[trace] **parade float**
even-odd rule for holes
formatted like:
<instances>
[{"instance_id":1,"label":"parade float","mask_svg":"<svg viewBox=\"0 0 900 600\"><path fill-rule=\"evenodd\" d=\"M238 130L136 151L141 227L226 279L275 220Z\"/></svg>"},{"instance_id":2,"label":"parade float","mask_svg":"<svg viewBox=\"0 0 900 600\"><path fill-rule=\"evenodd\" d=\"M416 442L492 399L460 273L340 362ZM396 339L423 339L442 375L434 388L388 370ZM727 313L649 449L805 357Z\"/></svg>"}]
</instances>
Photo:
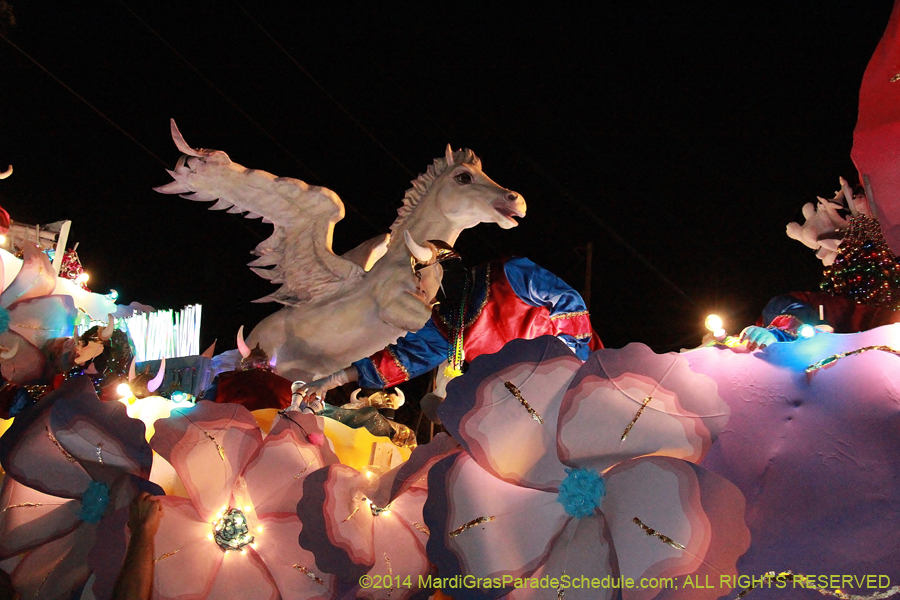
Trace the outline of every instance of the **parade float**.
<instances>
[{"instance_id":1,"label":"parade float","mask_svg":"<svg viewBox=\"0 0 900 600\"><path fill-rule=\"evenodd\" d=\"M199 354L199 306L176 313L119 307L114 298L87 292L75 251L66 252L65 228L22 228L12 253L4 252L0 315L0 366L5 433L0 438L0 566L23 599L111 599L130 539L129 507L144 491L161 497L162 516L153 543L153 597L163 599L539 598L592 599L840 598L855 600L900 597L900 322L900 269L897 259L896 119L900 15L898 7L865 75L853 156L860 170L860 190L843 181L836 197L803 207L804 222L788 225L787 234L811 248L826 267L822 293L788 291L757 324L731 336L714 318L700 348L658 354L642 343L597 350L587 311L554 308L516 291L524 308L512 317L490 306L502 294L486 283L482 299L464 282L455 328L443 340L448 366L431 418L447 431L420 441L391 419L406 398L386 390L330 406L324 392L350 382L339 375L350 364L382 350L401 375L406 368L390 349L404 334L425 329L451 248L463 231L486 221L510 228L526 213L523 198L487 179L474 152L449 149L414 181L388 234L367 241L340 257L332 251L332 234L345 209L334 191L235 164L224 152L190 148L172 122L172 134L183 155L160 190L272 223L275 233L257 247L253 269L282 288L265 298L285 306L255 327L246 341L236 323L237 352ZM484 352L465 350L486 314L506 343Z\"/></svg>"}]
</instances>

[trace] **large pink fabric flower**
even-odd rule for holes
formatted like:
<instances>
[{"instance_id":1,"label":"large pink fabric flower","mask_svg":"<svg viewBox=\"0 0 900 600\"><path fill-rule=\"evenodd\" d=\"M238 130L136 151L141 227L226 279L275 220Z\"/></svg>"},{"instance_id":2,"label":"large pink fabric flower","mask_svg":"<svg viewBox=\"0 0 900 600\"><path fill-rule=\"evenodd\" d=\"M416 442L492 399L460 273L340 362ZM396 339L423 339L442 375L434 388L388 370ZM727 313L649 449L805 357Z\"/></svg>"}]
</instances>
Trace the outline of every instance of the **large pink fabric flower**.
<instances>
[{"instance_id":1,"label":"large pink fabric flower","mask_svg":"<svg viewBox=\"0 0 900 600\"><path fill-rule=\"evenodd\" d=\"M56 275L49 258L34 246L26 243L23 253L23 266L10 284L0 295L0 348L11 350L17 348L16 354L11 358L0 363L0 372L5 380L17 384L26 383L44 376L46 360L40 350L49 339L72 336L77 310L71 297L62 295L51 295L56 285ZM3 281L2 262L0 262L0 282Z\"/></svg>"},{"instance_id":2,"label":"large pink fabric flower","mask_svg":"<svg viewBox=\"0 0 900 600\"><path fill-rule=\"evenodd\" d=\"M103 403L97 397L88 377L78 377L68 381L17 418L0 440L0 458L7 472L0 498L0 560L24 554L11 573L13 585L23 598L68 599L81 589L92 573L96 576L92 590L97 599L108 598L122 562L126 543L125 525L130 501L140 489L159 494L163 491L147 480L153 456L144 437L144 425L128 417L122 403Z\"/></svg>"},{"instance_id":3,"label":"large pink fabric flower","mask_svg":"<svg viewBox=\"0 0 900 600\"><path fill-rule=\"evenodd\" d=\"M294 599L327 599L334 595L334 577L316 571L312 555L296 543L302 527L295 510L306 477L320 468L339 461L328 447L311 444L307 436L322 433L321 418L296 412L283 413L264 440L253 415L240 404L224 404L202 401L193 407L175 410L170 418L155 422L156 432L151 441L152 448L172 464L185 486L189 498L167 496L163 501L163 516L155 542L155 598L186 600L213 598L217 600Z\"/></svg>"},{"instance_id":4,"label":"large pink fabric flower","mask_svg":"<svg viewBox=\"0 0 900 600\"><path fill-rule=\"evenodd\" d=\"M387 598L402 600L424 592L419 587L419 576L431 574L432 568L425 555L427 532L422 516L422 510L427 494L427 471L441 458L460 451L459 445L446 434L440 434L431 442L415 449L407 462L379 478L370 471L362 473L346 465L332 465L313 474L306 479L302 497L297 506L297 512L304 525L299 540L301 545L315 555L317 568L335 575L348 586L341 597L370 599ZM370 576L375 585L361 588L358 584L363 575Z\"/></svg>"},{"instance_id":5,"label":"large pink fabric flower","mask_svg":"<svg viewBox=\"0 0 900 600\"><path fill-rule=\"evenodd\" d=\"M452 382L440 414L447 427L468 452L443 459L431 469L428 480L429 494L423 517L432 534L426 547L442 578L466 574L492 581L451 591L454 598L488 598L510 593L509 598L537 598L560 592L567 598L611 599L621 592L612 586L620 578L633 580L638 587L621 591L624 599L675 598L717 598L728 588L696 589L694 575L718 584L720 574L735 574L735 562L749 545L749 534L743 520L744 498L731 483L688 462L700 460L729 416L712 380L692 372L678 354L657 355L641 344L632 344L621 350L598 350L583 365L558 339L544 336L535 340L515 340L497 354L478 358L464 377ZM558 579L553 589L515 588L503 576ZM679 590L640 586L641 579L674 577ZM601 582L600 588L578 587L582 577Z\"/></svg>"}]
</instances>

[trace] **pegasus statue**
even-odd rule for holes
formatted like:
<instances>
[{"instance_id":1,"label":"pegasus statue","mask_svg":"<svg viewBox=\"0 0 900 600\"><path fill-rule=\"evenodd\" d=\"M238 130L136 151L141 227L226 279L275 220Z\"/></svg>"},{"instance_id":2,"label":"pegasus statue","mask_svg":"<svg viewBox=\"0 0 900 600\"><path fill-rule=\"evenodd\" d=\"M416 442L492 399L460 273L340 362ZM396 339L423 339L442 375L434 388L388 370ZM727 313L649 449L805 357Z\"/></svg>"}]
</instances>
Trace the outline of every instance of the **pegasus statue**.
<instances>
[{"instance_id":1,"label":"pegasus statue","mask_svg":"<svg viewBox=\"0 0 900 600\"><path fill-rule=\"evenodd\" d=\"M282 287L259 301L279 302L285 306L259 323L246 340L250 348L257 344L276 361L278 373L286 378L310 380L335 371L396 341L407 332L419 330L430 318L436 284L431 291L410 265L434 262L438 251L426 240L441 240L452 246L463 230L488 221L506 229L517 226L516 218L525 216L526 204L520 195L498 185L482 172L480 160L469 150L452 151L448 145L445 156L437 159L412 183L389 233L372 239L340 257L332 251L333 226L344 216L344 205L334 191L298 180L242 167L220 151L190 148L172 120L171 127L174 143L183 154L170 174L175 180L155 190L199 201L217 201L210 210L224 210L273 223L275 232L253 250L258 258L250 263L252 270Z\"/></svg>"}]
</instances>

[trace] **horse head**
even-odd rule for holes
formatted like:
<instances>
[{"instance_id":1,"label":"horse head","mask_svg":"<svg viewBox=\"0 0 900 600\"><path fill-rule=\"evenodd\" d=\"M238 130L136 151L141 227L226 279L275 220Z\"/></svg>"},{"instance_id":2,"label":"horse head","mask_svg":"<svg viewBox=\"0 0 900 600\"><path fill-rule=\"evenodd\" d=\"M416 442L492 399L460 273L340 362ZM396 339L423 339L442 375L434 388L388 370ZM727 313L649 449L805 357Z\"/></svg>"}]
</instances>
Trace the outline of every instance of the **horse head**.
<instances>
[{"instance_id":1,"label":"horse head","mask_svg":"<svg viewBox=\"0 0 900 600\"><path fill-rule=\"evenodd\" d=\"M527 205L521 195L497 184L482 172L480 159L470 150L465 149L454 152L448 144L444 157L436 159L421 176L412 182L413 186L406 194L391 231L396 238L400 231L409 229L417 239L441 239L452 245L461 231L482 223L496 223L506 230L517 225L516 217L524 217Z\"/></svg>"}]
</instances>

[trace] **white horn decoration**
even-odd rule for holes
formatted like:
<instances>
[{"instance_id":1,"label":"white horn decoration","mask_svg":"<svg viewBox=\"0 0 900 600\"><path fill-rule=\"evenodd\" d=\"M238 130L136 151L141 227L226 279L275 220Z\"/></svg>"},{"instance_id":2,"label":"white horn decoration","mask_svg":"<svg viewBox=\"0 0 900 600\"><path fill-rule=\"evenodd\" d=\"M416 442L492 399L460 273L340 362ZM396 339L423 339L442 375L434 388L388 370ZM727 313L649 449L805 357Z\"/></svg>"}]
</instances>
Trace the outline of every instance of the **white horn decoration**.
<instances>
[{"instance_id":1,"label":"white horn decoration","mask_svg":"<svg viewBox=\"0 0 900 600\"><path fill-rule=\"evenodd\" d=\"M127 378L130 383L135 379L136 375L136 358L133 358L130 365L128 374Z\"/></svg>"},{"instance_id":2,"label":"white horn decoration","mask_svg":"<svg viewBox=\"0 0 900 600\"><path fill-rule=\"evenodd\" d=\"M353 403L357 402L358 396L361 390L362 389L358 388L352 392L350 398L350 402Z\"/></svg>"},{"instance_id":3,"label":"white horn decoration","mask_svg":"<svg viewBox=\"0 0 900 600\"><path fill-rule=\"evenodd\" d=\"M404 240L411 254L421 263L428 263L434 259L434 253L432 249L422 246L415 242L407 230L404 230Z\"/></svg>"},{"instance_id":4,"label":"white horn decoration","mask_svg":"<svg viewBox=\"0 0 900 600\"><path fill-rule=\"evenodd\" d=\"M239 329L237 336L237 347L240 353L243 358L247 358L250 354L251 351L245 342L243 334L243 324Z\"/></svg>"},{"instance_id":5,"label":"white horn decoration","mask_svg":"<svg viewBox=\"0 0 900 600\"><path fill-rule=\"evenodd\" d=\"M394 404L393 408L398 409L405 404L405 396L403 392L400 388L395 388L395 393L397 398Z\"/></svg>"},{"instance_id":6,"label":"white horn decoration","mask_svg":"<svg viewBox=\"0 0 900 600\"><path fill-rule=\"evenodd\" d=\"M108 314L108 325L97 333L102 341L108 341L112 337L115 327L115 318L113 314Z\"/></svg>"},{"instance_id":7,"label":"white horn decoration","mask_svg":"<svg viewBox=\"0 0 900 600\"><path fill-rule=\"evenodd\" d=\"M0 173L0 179L4 179L9 177L13 172L13 168L10 164L5 172Z\"/></svg>"},{"instance_id":8,"label":"white horn decoration","mask_svg":"<svg viewBox=\"0 0 900 600\"><path fill-rule=\"evenodd\" d=\"M157 391L157 390L161 385L165 377L166 371L165 367L166 363L166 359L162 358L158 373L153 379L148 382L147 387L148 391L152 393Z\"/></svg>"},{"instance_id":9,"label":"white horn decoration","mask_svg":"<svg viewBox=\"0 0 900 600\"><path fill-rule=\"evenodd\" d=\"M12 358L17 354L19 347L18 341L8 349L4 348L0 353L0 360L8 360Z\"/></svg>"},{"instance_id":10,"label":"white horn decoration","mask_svg":"<svg viewBox=\"0 0 900 600\"><path fill-rule=\"evenodd\" d=\"M170 127L173 140L178 150L187 155L197 157L202 157L205 155L189 146L184 139L177 126L174 119L170 119Z\"/></svg>"},{"instance_id":11,"label":"white horn decoration","mask_svg":"<svg viewBox=\"0 0 900 600\"><path fill-rule=\"evenodd\" d=\"M453 150L448 143L445 150L445 159L447 167L453 166L454 162Z\"/></svg>"}]
</instances>

